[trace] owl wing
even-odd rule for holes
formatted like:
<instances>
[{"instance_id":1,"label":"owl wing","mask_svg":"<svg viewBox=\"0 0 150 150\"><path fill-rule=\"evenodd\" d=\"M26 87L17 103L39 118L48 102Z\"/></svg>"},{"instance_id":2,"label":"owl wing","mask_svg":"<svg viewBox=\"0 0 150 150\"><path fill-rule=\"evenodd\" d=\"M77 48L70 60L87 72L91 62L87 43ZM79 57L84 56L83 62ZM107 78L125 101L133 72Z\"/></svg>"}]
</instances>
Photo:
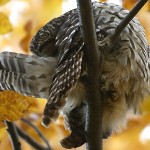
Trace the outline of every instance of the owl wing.
<instances>
[{"instance_id":1,"label":"owl wing","mask_svg":"<svg viewBox=\"0 0 150 150\"><path fill-rule=\"evenodd\" d=\"M58 112L61 107L65 104L65 98L70 90L75 86L80 76L81 72L81 67L82 63L83 55L82 49L84 44L82 40L80 31L78 15L77 16L77 11L75 11L69 17L65 23L61 26L60 30L57 35L56 38L57 41L56 44L57 45L59 54L58 55L58 63L52 79L52 83L50 89L48 100L44 110L43 119L43 124L44 126L48 126L51 121L51 119L55 119L57 118L59 113Z\"/></svg>"},{"instance_id":2,"label":"owl wing","mask_svg":"<svg viewBox=\"0 0 150 150\"><path fill-rule=\"evenodd\" d=\"M36 34L32 39L31 43L30 44L30 51L39 56L49 57L57 55L58 49L56 45L56 37L62 26L67 19L74 14L75 10L72 10L57 18L55 18L50 21L40 29L39 30Z\"/></svg>"},{"instance_id":3,"label":"owl wing","mask_svg":"<svg viewBox=\"0 0 150 150\"><path fill-rule=\"evenodd\" d=\"M23 94L29 96L33 96L38 97L47 98L49 90L51 80L54 69L56 65L56 61L52 58L45 58L32 55L19 54L10 52L3 52L1 53L0 54L0 90L12 90ZM48 64L52 64L51 66Z\"/></svg>"}]
</instances>

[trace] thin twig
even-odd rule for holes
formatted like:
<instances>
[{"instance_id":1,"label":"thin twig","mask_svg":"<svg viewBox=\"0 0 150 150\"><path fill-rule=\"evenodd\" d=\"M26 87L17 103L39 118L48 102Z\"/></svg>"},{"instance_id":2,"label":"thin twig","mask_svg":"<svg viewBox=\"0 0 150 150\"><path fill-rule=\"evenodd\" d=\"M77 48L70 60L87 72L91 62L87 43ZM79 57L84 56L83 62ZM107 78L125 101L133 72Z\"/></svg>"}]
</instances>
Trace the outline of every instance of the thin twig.
<instances>
[{"instance_id":1,"label":"thin twig","mask_svg":"<svg viewBox=\"0 0 150 150\"><path fill-rule=\"evenodd\" d=\"M88 72L88 98L87 104L88 102L86 125L85 129L87 133L87 149L90 150L98 150L102 149L102 106L100 94L99 89L99 79L101 71L100 69L102 64L102 61L100 53L98 48L96 35L95 30L95 25L93 15L93 9L92 4L90 0L77 0L79 18L81 27L82 37L85 44L85 56L87 60Z\"/></svg>"},{"instance_id":2,"label":"thin twig","mask_svg":"<svg viewBox=\"0 0 150 150\"><path fill-rule=\"evenodd\" d=\"M22 138L33 147L38 150L52 150L48 148L43 146L36 141L25 132L17 126L16 127L17 131L20 137Z\"/></svg>"},{"instance_id":3,"label":"thin twig","mask_svg":"<svg viewBox=\"0 0 150 150\"><path fill-rule=\"evenodd\" d=\"M51 150L51 148L47 139L46 139L38 128L28 120L23 118L21 120L33 128L39 136L46 144L48 149Z\"/></svg>"},{"instance_id":4,"label":"thin twig","mask_svg":"<svg viewBox=\"0 0 150 150\"><path fill-rule=\"evenodd\" d=\"M12 122L6 121L4 121L7 127L7 132L9 133L13 147L14 150L21 150L21 143L19 141L18 134L15 126Z\"/></svg>"},{"instance_id":5,"label":"thin twig","mask_svg":"<svg viewBox=\"0 0 150 150\"><path fill-rule=\"evenodd\" d=\"M129 13L119 24L115 30L115 34L111 37L112 45L113 43L112 48L116 43L117 41L119 36L120 36L121 33L124 29L135 16L145 4L148 0L139 0L138 2Z\"/></svg>"}]
</instances>

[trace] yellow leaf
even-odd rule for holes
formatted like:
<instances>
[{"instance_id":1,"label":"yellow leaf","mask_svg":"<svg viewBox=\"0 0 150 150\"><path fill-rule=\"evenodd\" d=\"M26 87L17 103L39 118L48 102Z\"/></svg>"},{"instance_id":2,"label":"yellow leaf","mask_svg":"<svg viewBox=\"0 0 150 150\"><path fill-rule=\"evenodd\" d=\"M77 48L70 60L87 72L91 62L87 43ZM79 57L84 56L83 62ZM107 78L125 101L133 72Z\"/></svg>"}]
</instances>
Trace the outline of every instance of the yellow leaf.
<instances>
[{"instance_id":1,"label":"yellow leaf","mask_svg":"<svg viewBox=\"0 0 150 150\"><path fill-rule=\"evenodd\" d=\"M148 115L142 115L144 116L134 118L130 118L129 122L128 123L127 128L119 134L115 134L110 137L106 140L104 140L103 146L104 144L103 150L149 150L150 144L150 140L148 139L149 137L149 133L146 134L147 139L144 140L142 136L141 135L145 128L148 127L149 127L150 121L150 114L146 114Z\"/></svg>"},{"instance_id":2,"label":"yellow leaf","mask_svg":"<svg viewBox=\"0 0 150 150\"><path fill-rule=\"evenodd\" d=\"M12 31L12 26L8 18L4 13L0 12L0 34L5 34L11 31Z\"/></svg>"},{"instance_id":3,"label":"yellow leaf","mask_svg":"<svg viewBox=\"0 0 150 150\"><path fill-rule=\"evenodd\" d=\"M0 0L0 6L5 4L11 0Z\"/></svg>"},{"instance_id":4,"label":"yellow leaf","mask_svg":"<svg viewBox=\"0 0 150 150\"><path fill-rule=\"evenodd\" d=\"M11 91L2 91L4 92L0 92L0 121L4 120L13 121L19 120L21 118L27 113L29 108L36 99L31 97L27 97L15 92Z\"/></svg>"},{"instance_id":5,"label":"yellow leaf","mask_svg":"<svg viewBox=\"0 0 150 150\"><path fill-rule=\"evenodd\" d=\"M141 113L144 114L150 113L150 96L147 96L144 100L140 108Z\"/></svg>"}]
</instances>

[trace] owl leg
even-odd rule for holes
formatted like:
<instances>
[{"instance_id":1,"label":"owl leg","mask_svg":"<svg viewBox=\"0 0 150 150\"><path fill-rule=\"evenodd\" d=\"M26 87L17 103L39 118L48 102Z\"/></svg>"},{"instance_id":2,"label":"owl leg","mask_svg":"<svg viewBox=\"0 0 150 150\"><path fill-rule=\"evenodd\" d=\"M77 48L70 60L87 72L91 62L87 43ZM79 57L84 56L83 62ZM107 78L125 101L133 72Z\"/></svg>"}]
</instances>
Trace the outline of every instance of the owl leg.
<instances>
[{"instance_id":1,"label":"owl leg","mask_svg":"<svg viewBox=\"0 0 150 150\"><path fill-rule=\"evenodd\" d=\"M77 107L67 114L65 116L65 124L66 128L67 128L72 132L69 135L60 141L61 145L65 148L71 149L72 148L76 148L81 146L85 143L87 138L88 138L86 133L85 130L85 119L86 113L85 115L86 111L86 104L82 103L81 105ZM103 139L107 139L111 134L111 132L110 130L106 130L106 131L102 133L102 137Z\"/></svg>"},{"instance_id":2,"label":"owl leg","mask_svg":"<svg viewBox=\"0 0 150 150\"><path fill-rule=\"evenodd\" d=\"M69 129L72 132L69 135L60 142L63 147L70 149L70 148L74 148L78 147L82 145L86 142L85 125L85 114L86 104L82 103L82 104L74 109L65 116L65 124Z\"/></svg>"}]
</instances>

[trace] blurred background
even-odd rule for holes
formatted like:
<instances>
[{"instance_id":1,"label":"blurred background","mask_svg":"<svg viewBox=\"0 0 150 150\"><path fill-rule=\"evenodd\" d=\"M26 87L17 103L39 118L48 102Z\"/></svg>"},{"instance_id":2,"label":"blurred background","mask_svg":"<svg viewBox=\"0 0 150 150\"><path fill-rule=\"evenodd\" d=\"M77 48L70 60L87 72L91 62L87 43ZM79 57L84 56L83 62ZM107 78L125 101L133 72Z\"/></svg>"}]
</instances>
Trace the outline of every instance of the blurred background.
<instances>
[{"instance_id":1,"label":"blurred background","mask_svg":"<svg viewBox=\"0 0 150 150\"><path fill-rule=\"evenodd\" d=\"M0 0L0 52L4 51L8 51L20 53L25 53L30 54L29 45L31 39L36 32L51 19L60 15L76 7L76 0ZM17 93L8 91L3 91L5 92L0 92L0 120L6 120L13 121L24 130L37 140L41 142L40 138L36 134L31 128L20 121L20 118L25 117L29 119L32 122L42 131L43 135L47 138L51 145L54 150L64 150L58 142L69 133L63 127L63 118L61 117L47 129L41 126L41 116L46 100L42 99L37 99L23 96ZM119 133L115 134L106 140L104 140L104 150L148 150L150 149L150 97L147 97L144 101L140 108L141 115L138 116L128 115L129 120L126 128ZM146 32L147 38L150 44L150 0L137 15L141 23L144 27ZM0 150L12 150L11 144L5 126L1 121L0 126ZM129 10L133 7L138 0L108 0L109 2L118 4ZM23 150L32 150L34 149L21 139ZM85 145L77 149L80 150L85 150ZM103 2L108 1L106 0L102 0Z\"/></svg>"}]
</instances>

